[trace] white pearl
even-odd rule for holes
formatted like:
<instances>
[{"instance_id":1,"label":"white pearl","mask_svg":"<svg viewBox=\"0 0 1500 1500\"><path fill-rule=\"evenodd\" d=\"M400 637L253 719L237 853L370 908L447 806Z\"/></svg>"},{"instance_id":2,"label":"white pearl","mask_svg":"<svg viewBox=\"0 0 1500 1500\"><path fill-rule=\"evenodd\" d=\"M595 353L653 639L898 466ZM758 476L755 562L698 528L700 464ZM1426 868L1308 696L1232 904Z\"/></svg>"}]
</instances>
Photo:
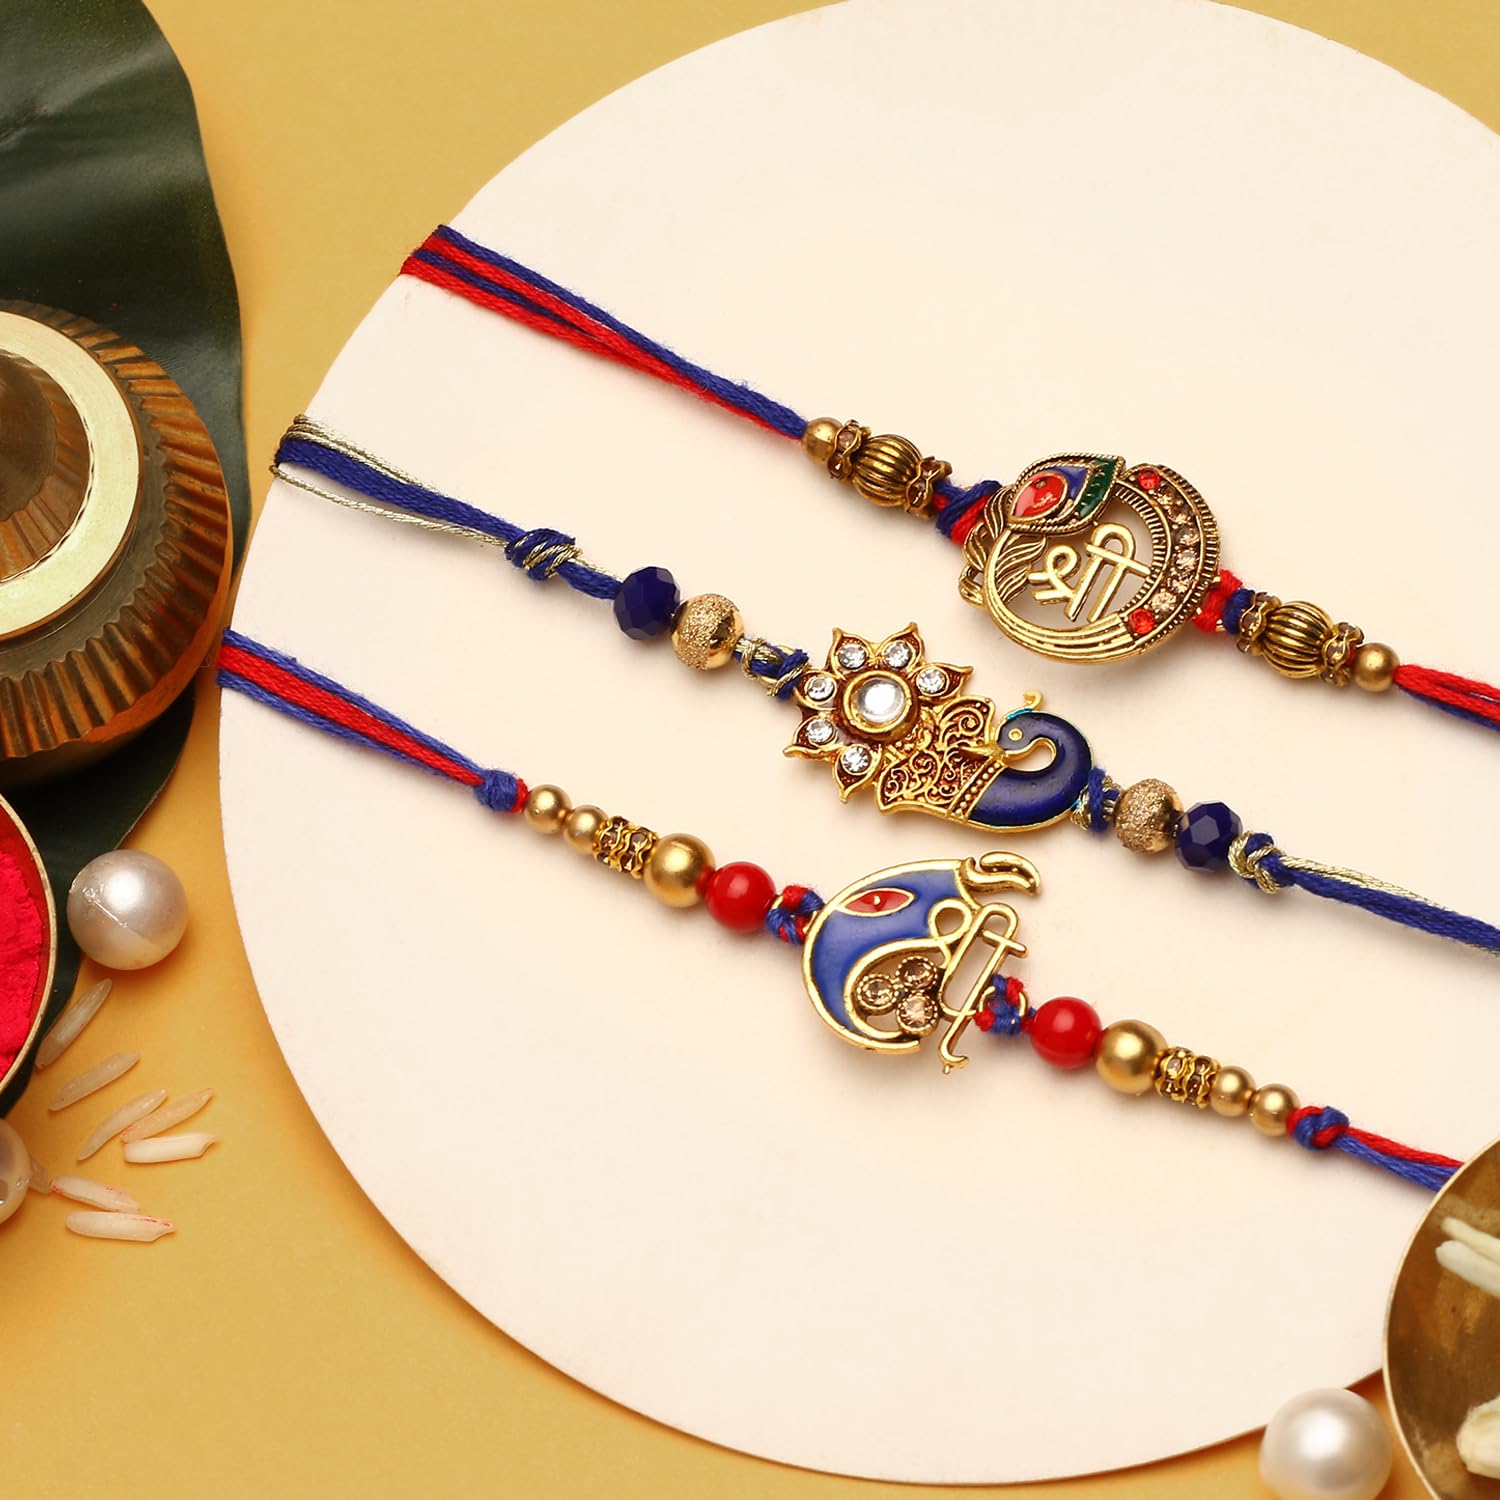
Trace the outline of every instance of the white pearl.
<instances>
[{"instance_id":1,"label":"white pearl","mask_svg":"<svg viewBox=\"0 0 1500 1500\"><path fill-rule=\"evenodd\" d=\"M1292 1398L1278 1410L1267 1427L1260 1448L1260 1476L1280 1500L1374 1500L1387 1481L1392 1465L1392 1441L1382 1417L1367 1401L1344 1389L1315 1389Z\"/></svg>"},{"instance_id":2,"label":"white pearl","mask_svg":"<svg viewBox=\"0 0 1500 1500\"><path fill-rule=\"evenodd\" d=\"M0 1224L11 1217L20 1207L27 1195L31 1168L29 1153L17 1132L3 1120L0 1120Z\"/></svg>"},{"instance_id":3,"label":"white pearl","mask_svg":"<svg viewBox=\"0 0 1500 1500\"><path fill-rule=\"evenodd\" d=\"M179 878L161 859L142 851L121 849L99 855L80 871L68 893L67 914L69 929L84 953L105 967L120 970L140 969L158 962L175 950L189 919L186 894Z\"/></svg>"}]
</instances>

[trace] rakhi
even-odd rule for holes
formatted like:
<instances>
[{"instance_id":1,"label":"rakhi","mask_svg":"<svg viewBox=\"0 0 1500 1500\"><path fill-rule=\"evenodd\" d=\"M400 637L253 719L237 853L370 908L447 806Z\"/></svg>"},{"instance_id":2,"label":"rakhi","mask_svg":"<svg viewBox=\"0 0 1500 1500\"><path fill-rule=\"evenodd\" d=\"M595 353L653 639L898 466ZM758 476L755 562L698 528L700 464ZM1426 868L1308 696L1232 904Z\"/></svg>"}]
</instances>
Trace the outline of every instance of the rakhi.
<instances>
[{"instance_id":1,"label":"rakhi","mask_svg":"<svg viewBox=\"0 0 1500 1500\"><path fill-rule=\"evenodd\" d=\"M1238 816L1220 801L1187 808L1169 784L1151 777L1121 789L1095 762L1086 738L1069 721L1041 709L1040 694L1025 694L1022 707L1002 714L992 700L964 692L970 669L929 660L915 624L877 643L836 629L825 665L813 668L806 653L747 635L739 609L721 594L702 594L684 601L665 567L641 567L621 580L582 559L574 537L549 528L529 529L437 491L304 415L284 435L271 470L277 477L313 495L392 521L502 547L507 560L537 583L556 578L587 597L611 604L616 623L638 642L669 636L680 661L705 671L738 663L744 676L800 710L800 723L785 754L829 763L841 799L868 787L880 812L917 811L992 831L1025 831L1068 819L1096 835L1112 829L1124 847L1146 854L1174 847L1184 868L1201 873L1230 870L1268 895L1294 887L1416 929L1499 954L1500 929L1358 872L1289 855L1264 832L1245 831ZM342 493L314 482L308 472L342 487Z\"/></svg>"},{"instance_id":2,"label":"rakhi","mask_svg":"<svg viewBox=\"0 0 1500 1500\"><path fill-rule=\"evenodd\" d=\"M968 603L986 610L1005 636L1039 654L1065 661L1104 662L1130 657L1156 646L1187 624L1234 641L1242 653L1263 658L1281 675L1382 692L1393 686L1441 710L1491 729L1500 729L1500 688L1444 671L1401 663L1390 646L1366 640L1358 627L1334 620L1319 606L1250 589L1220 563L1219 528L1202 496L1183 476L1160 464L1129 464L1119 456L1088 453L1053 455L1028 465L1009 486L990 479L962 487L951 480L951 466L902 436L874 433L854 420L805 419L790 408L683 358L570 290L443 225L405 261L401 271L598 356L664 381L800 445L810 459L876 506L898 508L926 521L964 550L959 592Z\"/></svg>"},{"instance_id":3,"label":"rakhi","mask_svg":"<svg viewBox=\"0 0 1500 1500\"><path fill-rule=\"evenodd\" d=\"M1033 1005L1024 985L1005 966L1026 954L1015 909L1002 898L1039 890L1036 867L1020 856L992 851L977 858L923 860L884 869L851 882L826 902L805 885L778 887L763 867L742 860L718 866L703 840L684 834L665 835L591 805L574 805L560 787L528 784L510 770L488 769L295 659L231 630L224 637L218 661L219 683L310 726L470 788L481 805L493 812L520 816L521 823L636 881L670 909L702 908L734 934L766 933L801 951L804 988L818 1017L844 1042L887 1057L913 1054L932 1036L945 1074L965 1066L970 1058L958 1049L970 1025L1002 1041L1025 1037L1038 1057L1058 1069L1093 1068L1110 1088L1132 1097L1154 1092L1171 1102L1249 1122L1269 1138L1289 1137L1311 1151L1334 1148L1434 1191L1462 1164L1452 1158L1421 1151L1354 1127L1338 1109L1301 1104L1293 1090L1278 1084L1257 1086L1247 1070L1167 1042L1156 1028L1136 1019L1104 1025L1092 1005L1070 996Z\"/></svg>"}]
</instances>

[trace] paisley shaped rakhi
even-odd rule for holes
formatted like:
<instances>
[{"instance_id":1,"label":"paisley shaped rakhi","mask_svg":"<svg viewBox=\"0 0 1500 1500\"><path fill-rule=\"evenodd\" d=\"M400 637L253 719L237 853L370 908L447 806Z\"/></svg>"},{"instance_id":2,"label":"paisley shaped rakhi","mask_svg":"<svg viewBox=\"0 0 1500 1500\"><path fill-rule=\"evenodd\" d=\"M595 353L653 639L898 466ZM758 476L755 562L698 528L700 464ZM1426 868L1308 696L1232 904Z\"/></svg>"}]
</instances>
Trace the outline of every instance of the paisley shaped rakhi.
<instances>
[{"instance_id":1,"label":"paisley shaped rakhi","mask_svg":"<svg viewBox=\"0 0 1500 1500\"><path fill-rule=\"evenodd\" d=\"M1290 856L1264 832L1249 831L1223 802L1201 803L1187 809L1170 785L1151 777L1121 789L1098 765L1083 734L1067 720L1042 710L1040 696L1030 692L1009 712L966 690L971 669L929 659L915 624L878 641L838 630L821 669L803 652L749 636L738 608L721 594L703 594L681 601L675 580L664 567L643 567L620 579L583 560L574 538L549 528L528 529L428 487L310 418L299 417L282 439L272 471L284 481L319 497L396 522L503 547L505 558L535 581L560 580L576 591L610 605L623 633L640 642L669 636L680 661L703 672L737 663L746 678L800 710L800 721L785 754L826 762L842 799L868 788L880 812L921 812L991 831L1015 832L1048 826L1066 818L1097 835L1111 829L1126 848L1149 855L1175 846L1183 867L1199 873L1230 870L1269 895L1293 887L1492 953L1500 953L1500 929L1358 872ZM340 486L329 490L310 474Z\"/></svg>"},{"instance_id":2,"label":"paisley shaped rakhi","mask_svg":"<svg viewBox=\"0 0 1500 1500\"><path fill-rule=\"evenodd\" d=\"M1130 463L1119 456L1093 453L1056 454L1031 464L1009 484L988 480L964 487L951 480L951 466L900 435L877 434L854 420L806 419L781 403L693 363L528 267L442 225L407 259L401 271L572 345L673 385L799 444L814 462L876 506L898 508L931 523L964 552L959 594L987 612L1004 635L1035 653L1064 661L1108 663L1153 649L1191 622L1200 631L1228 639L1284 676L1384 692L1392 686L1457 717L1500 730L1500 688L1452 673L1401 663L1395 652L1314 604L1253 590L1221 564L1218 526L1203 497L1186 478L1163 465Z\"/></svg>"},{"instance_id":3,"label":"paisley shaped rakhi","mask_svg":"<svg viewBox=\"0 0 1500 1500\"><path fill-rule=\"evenodd\" d=\"M1066 995L1034 1007L1024 983L1007 969L1027 954L1013 898L1038 892L1039 876L1029 860L1007 853L907 863L860 877L825 902L806 886L778 887L763 868L747 861L717 865L707 846L693 835L663 835L590 805L575 806L559 787L529 786L512 772L484 767L370 701L275 649L232 631L226 633L218 661L219 683L321 731L469 787L484 807L561 841L597 863L640 882L664 905L683 910L701 906L731 933L766 933L801 951L804 987L815 1012L841 1041L887 1057L914 1054L931 1038L945 1074L966 1066L965 1038L971 1027L1000 1040L1026 1038L1042 1061L1061 1069L1093 1068L1106 1084L1125 1095L1157 1094L1172 1103L1248 1122L1270 1138L1290 1138L1311 1151L1337 1149L1432 1190L1442 1185L1461 1163L1354 1128L1338 1109L1301 1104L1291 1088L1257 1084L1246 1070L1166 1041L1154 1027L1135 1019L1104 1025L1092 1005Z\"/></svg>"}]
</instances>

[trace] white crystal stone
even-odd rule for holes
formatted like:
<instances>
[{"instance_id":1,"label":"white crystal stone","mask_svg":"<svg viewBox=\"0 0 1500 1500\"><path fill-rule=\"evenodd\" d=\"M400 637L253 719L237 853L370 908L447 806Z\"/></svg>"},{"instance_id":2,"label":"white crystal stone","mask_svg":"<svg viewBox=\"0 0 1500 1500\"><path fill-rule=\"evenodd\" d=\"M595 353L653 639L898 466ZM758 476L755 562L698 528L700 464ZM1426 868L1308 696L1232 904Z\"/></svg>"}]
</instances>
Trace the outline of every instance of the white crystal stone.
<instances>
[{"instance_id":1,"label":"white crystal stone","mask_svg":"<svg viewBox=\"0 0 1500 1500\"><path fill-rule=\"evenodd\" d=\"M872 759L871 752L866 746L857 744L847 747L840 758L840 762L844 769L853 775L861 774L869 768Z\"/></svg>"},{"instance_id":2,"label":"white crystal stone","mask_svg":"<svg viewBox=\"0 0 1500 1500\"><path fill-rule=\"evenodd\" d=\"M825 702L833 696L836 690L836 682L832 677L826 674L816 674L809 679L805 688L806 697L816 702Z\"/></svg>"},{"instance_id":3,"label":"white crystal stone","mask_svg":"<svg viewBox=\"0 0 1500 1500\"><path fill-rule=\"evenodd\" d=\"M948 686L947 674L941 667L929 666L918 673L915 680L918 688L923 694L934 695L942 693Z\"/></svg>"},{"instance_id":4,"label":"white crystal stone","mask_svg":"<svg viewBox=\"0 0 1500 1500\"><path fill-rule=\"evenodd\" d=\"M868 678L858 686L853 695L853 706L860 719L875 728L883 728L899 721L908 709L909 695L905 684L898 678L884 674L878 674Z\"/></svg>"},{"instance_id":5,"label":"white crystal stone","mask_svg":"<svg viewBox=\"0 0 1500 1500\"><path fill-rule=\"evenodd\" d=\"M1177 605L1177 596L1169 590L1161 590L1154 595L1151 601L1151 607L1159 616L1171 612Z\"/></svg>"},{"instance_id":6,"label":"white crystal stone","mask_svg":"<svg viewBox=\"0 0 1500 1500\"><path fill-rule=\"evenodd\" d=\"M868 657L865 647L857 642L847 641L839 647L836 658L840 667L850 671L857 670L866 664Z\"/></svg>"},{"instance_id":7,"label":"white crystal stone","mask_svg":"<svg viewBox=\"0 0 1500 1500\"><path fill-rule=\"evenodd\" d=\"M809 742L816 746L822 746L828 744L836 737L836 727L830 719L820 717L810 721L807 727L806 736Z\"/></svg>"},{"instance_id":8,"label":"white crystal stone","mask_svg":"<svg viewBox=\"0 0 1500 1500\"><path fill-rule=\"evenodd\" d=\"M910 644L902 639L891 643L885 648L882 659L886 665L897 670L903 670L910 664L914 656L914 651Z\"/></svg>"},{"instance_id":9,"label":"white crystal stone","mask_svg":"<svg viewBox=\"0 0 1500 1500\"><path fill-rule=\"evenodd\" d=\"M1190 549L1184 549L1179 551L1173 556L1172 565L1177 572L1190 572L1196 567L1196 558Z\"/></svg>"}]
</instances>

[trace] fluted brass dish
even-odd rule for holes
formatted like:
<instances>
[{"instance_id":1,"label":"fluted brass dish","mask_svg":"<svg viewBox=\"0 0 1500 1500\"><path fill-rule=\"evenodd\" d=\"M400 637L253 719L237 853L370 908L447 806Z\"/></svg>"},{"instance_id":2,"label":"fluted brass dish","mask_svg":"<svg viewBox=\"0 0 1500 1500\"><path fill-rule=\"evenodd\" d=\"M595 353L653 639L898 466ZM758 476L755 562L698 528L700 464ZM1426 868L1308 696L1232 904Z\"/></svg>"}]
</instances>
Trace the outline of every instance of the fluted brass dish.
<instances>
[{"instance_id":1,"label":"fluted brass dish","mask_svg":"<svg viewBox=\"0 0 1500 1500\"><path fill-rule=\"evenodd\" d=\"M0 785L14 785L62 772L118 745L156 718L186 685L214 640L227 590L231 539L228 499L213 444L190 401L157 363L109 329L74 315L32 304L0 302Z\"/></svg>"},{"instance_id":2,"label":"fluted brass dish","mask_svg":"<svg viewBox=\"0 0 1500 1500\"><path fill-rule=\"evenodd\" d=\"M1439 1265L1434 1252L1445 1237L1439 1226L1452 1215L1487 1233L1500 1235L1500 1144L1497 1140L1466 1164L1433 1200L1409 1246L1395 1280L1387 1312L1384 1359L1385 1384L1399 1436L1414 1467L1435 1500L1500 1500L1500 1481L1470 1474L1459 1457L1455 1436L1470 1408L1500 1396L1500 1302Z\"/></svg>"}]
</instances>

